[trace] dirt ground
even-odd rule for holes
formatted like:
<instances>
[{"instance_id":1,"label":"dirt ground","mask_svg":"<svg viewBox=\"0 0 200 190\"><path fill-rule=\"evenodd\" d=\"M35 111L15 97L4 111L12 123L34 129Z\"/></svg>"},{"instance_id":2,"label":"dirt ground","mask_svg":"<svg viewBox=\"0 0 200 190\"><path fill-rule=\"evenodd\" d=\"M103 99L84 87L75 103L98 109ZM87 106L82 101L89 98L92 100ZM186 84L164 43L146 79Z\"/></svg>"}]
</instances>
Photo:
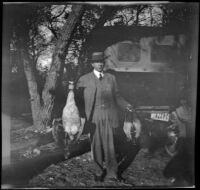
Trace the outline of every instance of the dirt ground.
<instances>
[{"instance_id":1,"label":"dirt ground","mask_svg":"<svg viewBox=\"0 0 200 190\"><path fill-rule=\"evenodd\" d=\"M127 183L109 182L95 182L93 177L94 169L94 164L91 158L90 153L86 153L80 156L61 162L56 165L52 164L41 173L30 180L27 187L34 188L38 187L53 188L60 188L85 187L89 188L100 187L130 187L130 188L134 186L139 187L168 187L172 185L169 179L164 178L162 171L170 158L162 148L153 155L150 155L145 149L141 149L134 160L129 168L124 172L123 176L127 179ZM31 121L23 118L12 118L11 127L11 162L17 162L21 160L25 159L25 153L34 141L36 134L31 126Z\"/></svg>"}]
</instances>

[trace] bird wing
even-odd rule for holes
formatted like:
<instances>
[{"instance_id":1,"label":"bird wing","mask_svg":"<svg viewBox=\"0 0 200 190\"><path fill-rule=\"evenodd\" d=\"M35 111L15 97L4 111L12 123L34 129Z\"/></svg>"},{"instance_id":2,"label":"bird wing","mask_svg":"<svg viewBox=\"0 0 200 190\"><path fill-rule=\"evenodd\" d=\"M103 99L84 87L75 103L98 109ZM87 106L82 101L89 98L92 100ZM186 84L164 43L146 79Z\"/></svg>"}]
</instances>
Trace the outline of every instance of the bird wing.
<instances>
[{"instance_id":1,"label":"bird wing","mask_svg":"<svg viewBox=\"0 0 200 190\"><path fill-rule=\"evenodd\" d=\"M81 118L81 124L79 129L78 134L76 139L78 140L80 137L83 131L85 123L85 118Z\"/></svg>"}]
</instances>

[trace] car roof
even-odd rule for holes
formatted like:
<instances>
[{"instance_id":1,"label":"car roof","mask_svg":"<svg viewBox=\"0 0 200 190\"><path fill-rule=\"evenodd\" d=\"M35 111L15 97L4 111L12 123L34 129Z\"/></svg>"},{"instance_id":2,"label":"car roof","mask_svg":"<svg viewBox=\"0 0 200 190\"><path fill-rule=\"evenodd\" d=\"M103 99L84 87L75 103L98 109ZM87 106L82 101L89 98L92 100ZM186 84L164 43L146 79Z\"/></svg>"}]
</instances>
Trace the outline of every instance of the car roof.
<instances>
[{"instance_id":1,"label":"car roof","mask_svg":"<svg viewBox=\"0 0 200 190\"><path fill-rule=\"evenodd\" d=\"M127 40L132 40L135 38L148 37L153 36L174 35L183 34L187 34L191 33L187 30L179 26L173 27L159 27L139 26L106 26L101 28L100 28L92 32L88 41L91 47L98 48L98 50L102 50L102 51L107 47L120 41Z\"/></svg>"}]
</instances>

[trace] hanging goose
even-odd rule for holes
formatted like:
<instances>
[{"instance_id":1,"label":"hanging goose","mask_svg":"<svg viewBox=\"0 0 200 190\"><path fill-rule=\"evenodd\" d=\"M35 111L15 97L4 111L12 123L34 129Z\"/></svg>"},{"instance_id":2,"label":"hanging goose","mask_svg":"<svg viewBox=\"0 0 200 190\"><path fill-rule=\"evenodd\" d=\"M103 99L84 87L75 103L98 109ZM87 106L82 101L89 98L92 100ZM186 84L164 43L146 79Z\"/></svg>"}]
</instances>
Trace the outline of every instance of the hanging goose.
<instances>
[{"instance_id":1,"label":"hanging goose","mask_svg":"<svg viewBox=\"0 0 200 190\"><path fill-rule=\"evenodd\" d=\"M79 138L83 130L85 120L82 120L80 117L78 109L75 102L74 95L74 90L73 92L74 87L74 83L73 81L69 81L69 91L65 106L62 113L62 121L65 134L66 138L68 136L71 141Z\"/></svg>"}]
</instances>

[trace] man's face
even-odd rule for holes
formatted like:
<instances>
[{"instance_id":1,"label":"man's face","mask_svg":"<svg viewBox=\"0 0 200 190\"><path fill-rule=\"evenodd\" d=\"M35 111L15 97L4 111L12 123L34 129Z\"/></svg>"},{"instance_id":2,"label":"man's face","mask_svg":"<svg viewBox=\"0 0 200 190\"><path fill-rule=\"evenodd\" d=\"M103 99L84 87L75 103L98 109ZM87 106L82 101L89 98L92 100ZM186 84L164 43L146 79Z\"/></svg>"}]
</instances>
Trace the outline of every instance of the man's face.
<instances>
[{"instance_id":1,"label":"man's face","mask_svg":"<svg viewBox=\"0 0 200 190\"><path fill-rule=\"evenodd\" d=\"M102 72L105 64L104 63L103 61L97 61L92 63L93 68L99 72Z\"/></svg>"}]
</instances>

